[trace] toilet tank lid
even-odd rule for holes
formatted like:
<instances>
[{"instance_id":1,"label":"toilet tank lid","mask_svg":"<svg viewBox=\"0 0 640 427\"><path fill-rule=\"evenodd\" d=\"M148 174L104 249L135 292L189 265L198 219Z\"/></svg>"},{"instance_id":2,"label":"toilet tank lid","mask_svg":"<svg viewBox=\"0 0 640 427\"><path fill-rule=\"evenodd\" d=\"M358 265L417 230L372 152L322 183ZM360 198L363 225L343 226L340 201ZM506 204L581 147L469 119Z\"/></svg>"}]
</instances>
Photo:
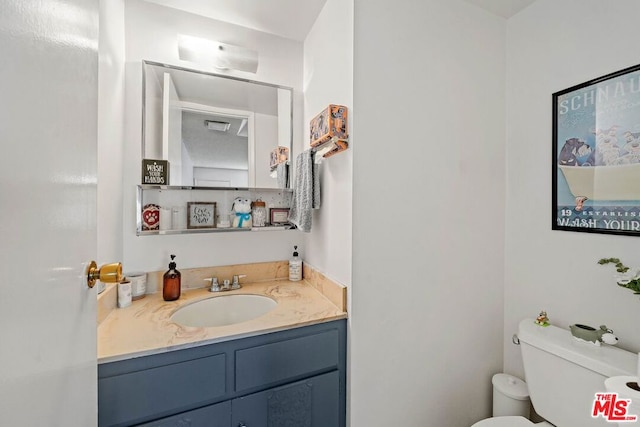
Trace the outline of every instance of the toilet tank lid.
<instances>
[{"instance_id":1,"label":"toilet tank lid","mask_svg":"<svg viewBox=\"0 0 640 427\"><path fill-rule=\"evenodd\" d=\"M518 337L521 344L527 344L550 353L603 375L607 377L622 375L633 375L637 366L638 355L610 345L603 344L599 347L595 345L578 341L574 339L569 331L552 325L546 327L542 327L535 324L533 319L524 319L519 323Z\"/></svg>"},{"instance_id":2,"label":"toilet tank lid","mask_svg":"<svg viewBox=\"0 0 640 427\"><path fill-rule=\"evenodd\" d=\"M501 393L511 398L518 400L529 400L529 394L527 386L525 382L519 378L503 373L493 375L492 382L493 386Z\"/></svg>"}]
</instances>

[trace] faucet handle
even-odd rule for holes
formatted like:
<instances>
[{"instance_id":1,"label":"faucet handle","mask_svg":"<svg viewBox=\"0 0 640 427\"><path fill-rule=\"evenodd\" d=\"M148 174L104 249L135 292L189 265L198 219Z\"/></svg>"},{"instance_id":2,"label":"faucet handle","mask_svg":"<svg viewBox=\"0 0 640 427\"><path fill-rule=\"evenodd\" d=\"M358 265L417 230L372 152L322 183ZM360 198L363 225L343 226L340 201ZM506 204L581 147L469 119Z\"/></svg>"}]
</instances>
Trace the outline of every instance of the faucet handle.
<instances>
[{"instance_id":1,"label":"faucet handle","mask_svg":"<svg viewBox=\"0 0 640 427\"><path fill-rule=\"evenodd\" d=\"M241 275L234 275L233 278L233 283L231 289L233 290L240 289L241 287L241 285L239 283L239 279L242 278L246 277L247 276L243 274Z\"/></svg>"},{"instance_id":2,"label":"faucet handle","mask_svg":"<svg viewBox=\"0 0 640 427\"><path fill-rule=\"evenodd\" d=\"M211 282L211 286L209 290L211 292L218 292L221 290L218 281L217 277L211 277L213 278L208 278L204 280L207 281Z\"/></svg>"}]
</instances>

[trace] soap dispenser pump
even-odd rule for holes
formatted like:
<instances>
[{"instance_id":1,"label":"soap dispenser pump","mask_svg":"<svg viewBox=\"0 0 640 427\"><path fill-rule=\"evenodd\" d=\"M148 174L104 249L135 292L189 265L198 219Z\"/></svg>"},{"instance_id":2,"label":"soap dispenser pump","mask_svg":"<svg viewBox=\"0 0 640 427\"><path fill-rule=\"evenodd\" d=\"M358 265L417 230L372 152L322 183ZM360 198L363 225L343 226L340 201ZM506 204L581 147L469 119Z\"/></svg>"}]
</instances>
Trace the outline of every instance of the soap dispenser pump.
<instances>
[{"instance_id":1,"label":"soap dispenser pump","mask_svg":"<svg viewBox=\"0 0 640 427\"><path fill-rule=\"evenodd\" d=\"M289 281L300 281L302 278L302 261L299 257L297 250L297 246L294 246L293 258L289 260Z\"/></svg>"},{"instance_id":2,"label":"soap dispenser pump","mask_svg":"<svg viewBox=\"0 0 640 427\"><path fill-rule=\"evenodd\" d=\"M163 299L166 301L173 301L179 299L181 291L181 274L176 268L176 264L174 260L176 256L171 254L171 261L169 264L169 270L163 274Z\"/></svg>"}]
</instances>

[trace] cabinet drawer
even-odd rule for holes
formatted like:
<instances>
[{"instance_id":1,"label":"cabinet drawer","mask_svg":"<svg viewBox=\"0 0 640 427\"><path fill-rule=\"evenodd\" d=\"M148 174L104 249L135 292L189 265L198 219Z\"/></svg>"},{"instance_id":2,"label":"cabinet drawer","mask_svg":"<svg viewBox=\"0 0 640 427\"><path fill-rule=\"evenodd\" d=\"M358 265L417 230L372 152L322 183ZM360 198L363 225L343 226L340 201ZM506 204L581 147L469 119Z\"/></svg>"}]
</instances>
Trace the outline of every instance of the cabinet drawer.
<instances>
[{"instance_id":1,"label":"cabinet drawer","mask_svg":"<svg viewBox=\"0 0 640 427\"><path fill-rule=\"evenodd\" d=\"M225 382L226 358L225 353L133 372L98 379L98 393L99 407L98 418L100 427L125 425L146 420L167 414L173 414L184 411L225 395L226 391Z\"/></svg>"},{"instance_id":2,"label":"cabinet drawer","mask_svg":"<svg viewBox=\"0 0 640 427\"><path fill-rule=\"evenodd\" d=\"M301 376L312 374L338 367L339 359L339 334L336 329L324 332L288 340L245 349L237 350L235 354L236 371L235 376L235 391L238 392L267 385Z\"/></svg>"},{"instance_id":3,"label":"cabinet drawer","mask_svg":"<svg viewBox=\"0 0 640 427\"><path fill-rule=\"evenodd\" d=\"M222 403L194 410L152 422L138 425L137 427L225 427L229 427L231 423L231 402L227 401Z\"/></svg>"}]
</instances>

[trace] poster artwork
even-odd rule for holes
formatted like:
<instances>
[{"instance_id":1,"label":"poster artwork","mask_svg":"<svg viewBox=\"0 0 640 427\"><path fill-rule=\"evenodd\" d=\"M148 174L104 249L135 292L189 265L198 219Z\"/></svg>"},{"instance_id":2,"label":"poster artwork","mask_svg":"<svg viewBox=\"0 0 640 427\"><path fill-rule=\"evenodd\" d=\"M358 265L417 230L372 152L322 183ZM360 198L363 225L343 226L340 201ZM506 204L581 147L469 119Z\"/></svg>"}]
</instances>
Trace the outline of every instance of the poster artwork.
<instances>
[{"instance_id":1,"label":"poster artwork","mask_svg":"<svg viewBox=\"0 0 640 427\"><path fill-rule=\"evenodd\" d=\"M553 95L554 149L553 182L553 229L561 230L634 235L640 234L640 66L635 66L557 93Z\"/></svg>"}]
</instances>

